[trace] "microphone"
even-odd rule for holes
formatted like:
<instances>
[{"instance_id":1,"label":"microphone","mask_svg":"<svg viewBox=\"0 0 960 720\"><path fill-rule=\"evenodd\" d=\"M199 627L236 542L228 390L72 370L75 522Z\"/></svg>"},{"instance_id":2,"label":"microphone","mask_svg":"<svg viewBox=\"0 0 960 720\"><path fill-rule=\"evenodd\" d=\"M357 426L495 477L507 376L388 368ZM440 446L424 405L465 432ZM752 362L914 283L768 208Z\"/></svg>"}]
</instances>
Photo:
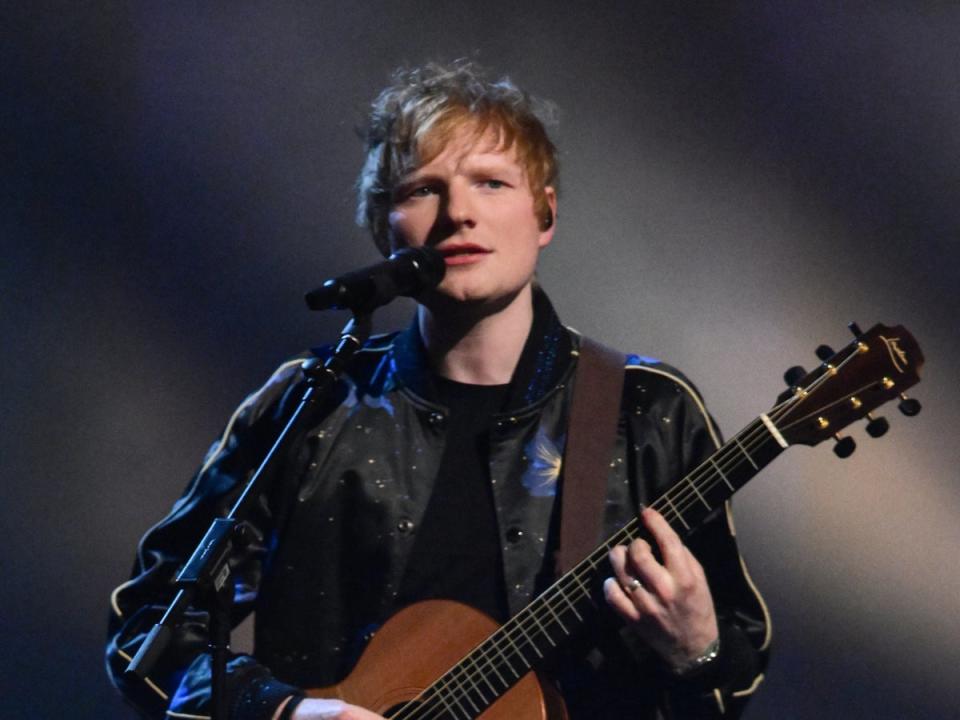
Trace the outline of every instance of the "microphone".
<instances>
[{"instance_id":1,"label":"microphone","mask_svg":"<svg viewBox=\"0 0 960 720\"><path fill-rule=\"evenodd\" d=\"M422 291L435 287L443 279L446 268L443 256L435 248L401 248L384 261L327 280L322 286L305 294L306 303L311 310L348 309L356 313L367 313L391 301L398 296L415 296Z\"/></svg>"}]
</instances>

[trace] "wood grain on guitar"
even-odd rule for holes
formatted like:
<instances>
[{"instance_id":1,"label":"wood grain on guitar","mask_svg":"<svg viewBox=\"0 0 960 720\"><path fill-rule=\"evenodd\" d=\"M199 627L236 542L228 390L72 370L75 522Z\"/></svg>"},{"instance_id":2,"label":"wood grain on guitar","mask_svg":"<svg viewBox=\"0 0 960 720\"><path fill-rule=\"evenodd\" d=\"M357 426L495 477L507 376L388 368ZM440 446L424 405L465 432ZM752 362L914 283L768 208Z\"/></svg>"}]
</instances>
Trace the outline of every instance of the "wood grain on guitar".
<instances>
[{"instance_id":1,"label":"wood grain on guitar","mask_svg":"<svg viewBox=\"0 0 960 720\"><path fill-rule=\"evenodd\" d=\"M484 720L566 720L567 714L559 695L548 683L541 684L535 672L527 672L485 711L479 711L496 698L495 685L486 683L482 676L505 673L505 669L495 671L492 666L454 671L449 681L464 688L460 693L424 692L450 669L499 628L496 622L477 610L453 601L433 600L414 604L395 615L374 636L351 674L339 684L330 687L310 690L307 695L314 697L336 697L392 718L442 720L457 718L480 718ZM410 702L421 696L422 702Z\"/></svg>"},{"instance_id":2,"label":"wood grain on guitar","mask_svg":"<svg viewBox=\"0 0 960 720\"><path fill-rule=\"evenodd\" d=\"M549 684L540 682L535 671L552 651L589 623L601 603L598 592L608 550L645 534L636 517L502 626L471 608L449 601L428 601L406 608L388 621L371 641L353 672L338 685L308 691L313 697L337 697L398 720L563 720L568 716L559 695ZM900 409L909 417L919 412L919 403L905 398L904 391L917 383L924 358L913 336L904 327L875 326L865 334L852 324L856 339L838 353L817 351L823 364L810 373L792 373L790 388L767 413L762 414L652 504L682 537L689 535L740 488L791 444L813 445L838 436L838 431L864 417L886 401L901 397Z\"/></svg>"}]
</instances>

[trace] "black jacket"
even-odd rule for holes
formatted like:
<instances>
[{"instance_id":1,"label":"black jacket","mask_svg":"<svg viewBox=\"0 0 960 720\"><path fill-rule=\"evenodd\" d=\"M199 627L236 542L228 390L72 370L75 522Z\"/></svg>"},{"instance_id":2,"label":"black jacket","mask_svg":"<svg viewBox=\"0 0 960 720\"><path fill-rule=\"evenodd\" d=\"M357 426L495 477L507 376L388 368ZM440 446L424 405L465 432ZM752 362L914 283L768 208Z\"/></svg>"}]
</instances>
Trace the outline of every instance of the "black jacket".
<instances>
[{"instance_id":1,"label":"black jacket","mask_svg":"<svg viewBox=\"0 0 960 720\"><path fill-rule=\"evenodd\" d=\"M313 414L286 451L249 522L257 539L233 562L237 620L256 609L255 657L237 656L230 662L229 693L234 717L268 717L279 702L298 688L330 685L347 674L373 631L397 610L394 601L431 491L444 443L445 408L438 406L416 326L401 333L377 337L367 344L333 398ZM189 487L168 516L146 534L139 547L132 579L113 592L107 664L111 677L132 702L149 715L200 716L209 715L209 670L203 613L192 613L148 684L127 684L120 674L173 594L171 581L215 515L226 512L303 394L301 357L283 364L263 387L240 405ZM721 625L721 656L699 677L676 683L660 668L655 658L611 617L601 618L601 629L575 645L554 670L573 717L652 717L669 705L676 716L735 716L762 677L769 632L766 610L745 573L725 514L721 511L688 541L706 569ZM490 471L510 614L522 609L550 580L556 528L551 523L557 491L579 338L560 324L544 295L536 294L535 321L512 382L507 412L497 417L490 434ZM697 392L677 371L654 360L628 355L619 433L610 468L604 526L610 535L711 453L718 439Z\"/></svg>"}]
</instances>

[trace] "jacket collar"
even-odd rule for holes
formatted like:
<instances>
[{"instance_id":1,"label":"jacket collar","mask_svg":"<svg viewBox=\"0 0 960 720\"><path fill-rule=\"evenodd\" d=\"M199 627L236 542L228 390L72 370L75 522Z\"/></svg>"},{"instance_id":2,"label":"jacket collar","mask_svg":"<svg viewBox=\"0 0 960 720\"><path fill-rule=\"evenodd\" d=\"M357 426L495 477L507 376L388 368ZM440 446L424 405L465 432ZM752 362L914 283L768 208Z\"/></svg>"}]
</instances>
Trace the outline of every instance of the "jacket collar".
<instances>
[{"instance_id":1,"label":"jacket collar","mask_svg":"<svg viewBox=\"0 0 960 720\"><path fill-rule=\"evenodd\" d=\"M508 390L504 411L518 410L537 403L560 382L572 364L571 350L575 346L570 332L562 325L546 295L539 287L535 287L533 295L533 322ZM392 350L392 369L398 384L430 403L437 404L438 392L415 317L413 323L395 337Z\"/></svg>"}]
</instances>

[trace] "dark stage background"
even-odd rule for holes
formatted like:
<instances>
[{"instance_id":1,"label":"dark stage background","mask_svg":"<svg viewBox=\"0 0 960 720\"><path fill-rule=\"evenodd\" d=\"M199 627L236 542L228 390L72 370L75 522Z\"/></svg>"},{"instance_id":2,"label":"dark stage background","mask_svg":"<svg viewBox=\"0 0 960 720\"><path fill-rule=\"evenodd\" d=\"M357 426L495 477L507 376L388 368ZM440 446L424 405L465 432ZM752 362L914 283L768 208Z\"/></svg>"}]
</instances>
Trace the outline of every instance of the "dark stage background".
<instances>
[{"instance_id":1,"label":"dark stage background","mask_svg":"<svg viewBox=\"0 0 960 720\"><path fill-rule=\"evenodd\" d=\"M957 370L960 209L960 7L944 2L787 3L572 3L514 2L221 3L4 3L0 57L2 412L2 624L0 668L4 718L131 718L101 670L109 591L127 577L137 538L167 510L236 403L290 353L332 337L344 318L307 314L300 295L325 277L377 259L371 244L353 222L353 180L362 156L352 130L391 69L402 63L471 55L557 103L563 163L558 235L543 257L541 276L566 322L609 343L679 365L695 380L728 435L771 406L789 364L813 365L816 344L844 345L848 320L908 324L925 349L924 413L910 422L888 407L893 430L880 442L854 431L861 449L848 461L838 461L826 446L790 451L738 497L740 543L773 614L775 649L769 673L747 718L959 718L960 614ZM382 312L381 329L406 321L409 305Z\"/></svg>"}]
</instances>

